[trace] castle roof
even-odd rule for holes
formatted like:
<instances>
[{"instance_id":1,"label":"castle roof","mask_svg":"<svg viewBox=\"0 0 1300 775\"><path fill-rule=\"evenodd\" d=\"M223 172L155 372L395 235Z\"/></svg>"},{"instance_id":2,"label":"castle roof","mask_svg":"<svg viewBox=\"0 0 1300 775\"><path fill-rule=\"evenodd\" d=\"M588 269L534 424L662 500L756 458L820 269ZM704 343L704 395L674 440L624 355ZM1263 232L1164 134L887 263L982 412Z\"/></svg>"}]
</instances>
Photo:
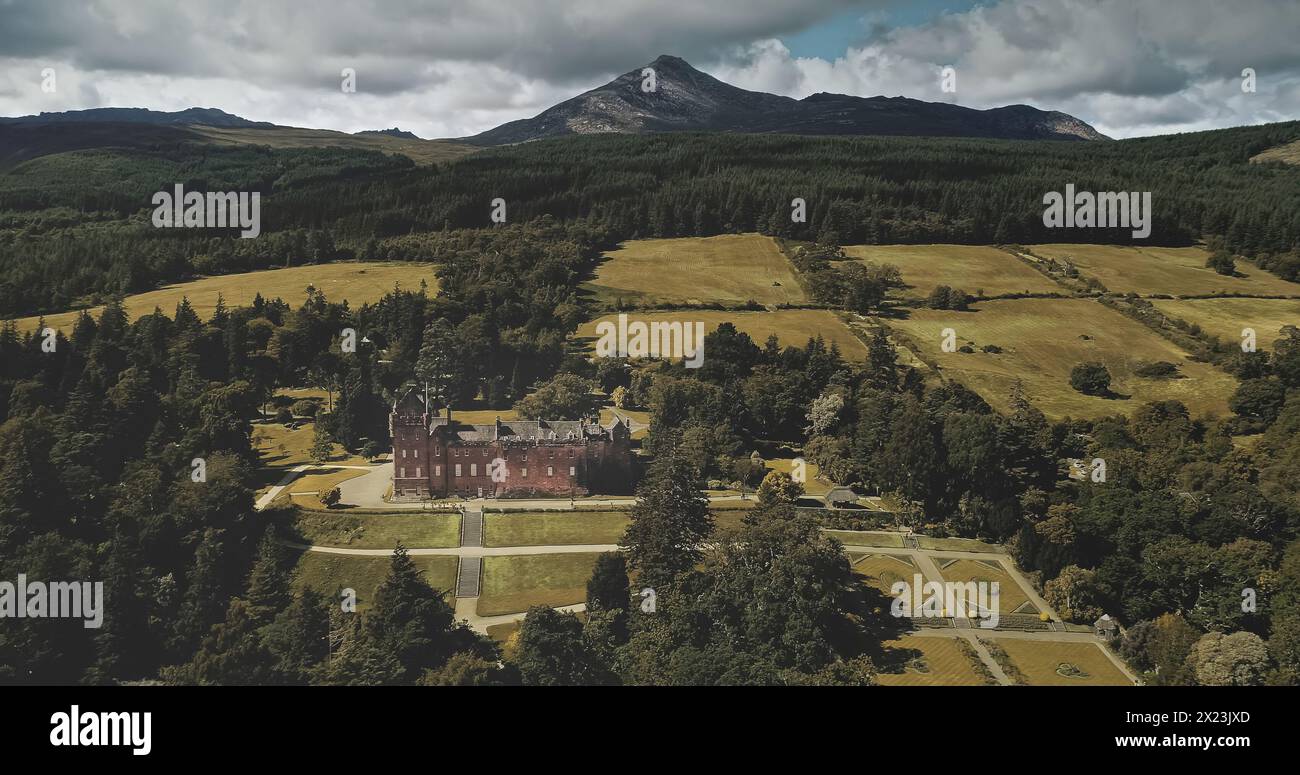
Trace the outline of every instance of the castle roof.
<instances>
[{"instance_id":1,"label":"castle roof","mask_svg":"<svg viewBox=\"0 0 1300 775\"><path fill-rule=\"evenodd\" d=\"M606 428L594 421L580 420L500 420L487 424L467 424L439 414L431 415L424 396L413 387L393 403L393 414L420 415L424 417L430 435L440 428L446 428L450 438L454 438L466 443L504 441L549 441L584 440L588 438L603 438L621 421L616 418L610 428Z\"/></svg>"}]
</instances>

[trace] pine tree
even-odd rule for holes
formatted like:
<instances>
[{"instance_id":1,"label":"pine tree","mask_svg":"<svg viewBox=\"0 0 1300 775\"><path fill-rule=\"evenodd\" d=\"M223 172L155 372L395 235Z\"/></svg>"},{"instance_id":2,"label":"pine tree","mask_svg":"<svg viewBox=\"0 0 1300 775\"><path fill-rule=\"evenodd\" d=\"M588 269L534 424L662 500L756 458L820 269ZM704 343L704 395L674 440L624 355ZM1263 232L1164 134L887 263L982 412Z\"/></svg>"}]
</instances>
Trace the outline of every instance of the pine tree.
<instances>
[{"instance_id":1,"label":"pine tree","mask_svg":"<svg viewBox=\"0 0 1300 775\"><path fill-rule=\"evenodd\" d=\"M621 542L627 549L628 565L637 571L642 582L651 587L670 584L677 575L693 568L701 556L700 544L713 532L713 518L708 509L708 500L697 488L698 472L686 459L673 455L655 463L646 479L637 489L638 502L631 511L631 520Z\"/></svg>"},{"instance_id":2,"label":"pine tree","mask_svg":"<svg viewBox=\"0 0 1300 775\"><path fill-rule=\"evenodd\" d=\"M378 643L394 655L405 670L407 679L414 680L426 669L440 667L455 650L453 633L454 613L441 593L430 586L409 556L406 548L399 543L393 553L388 574L377 590L373 610L367 615L366 624Z\"/></svg>"},{"instance_id":3,"label":"pine tree","mask_svg":"<svg viewBox=\"0 0 1300 775\"><path fill-rule=\"evenodd\" d=\"M270 528L264 534L259 546L258 556L250 576L247 596L251 614L259 625L269 623L279 613L288 607L292 599L289 574L285 568L284 553L274 534L274 529Z\"/></svg>"}]
</instances>

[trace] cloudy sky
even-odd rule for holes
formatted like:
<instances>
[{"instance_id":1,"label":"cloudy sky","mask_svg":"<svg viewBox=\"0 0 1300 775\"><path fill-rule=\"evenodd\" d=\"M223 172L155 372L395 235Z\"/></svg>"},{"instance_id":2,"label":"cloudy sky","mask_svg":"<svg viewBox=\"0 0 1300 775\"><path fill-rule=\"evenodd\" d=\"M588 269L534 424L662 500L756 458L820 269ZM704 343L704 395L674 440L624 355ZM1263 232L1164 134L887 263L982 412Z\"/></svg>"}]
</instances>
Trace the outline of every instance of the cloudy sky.
<instances>
[{"instance_id":1,"label":"cloudy sky","mask_svg":"<svg viewBox=\"0 0 1300 775\"><path fill-rule=\"evenodd\" d=\"M117 105L176 111L191 106L215 107L258 121L352 131L400 126L424 137L459 137L528 116L668 52L734 85L801 98L819 91L951 101L978 108L1020 103L1072 113L1115 138L1300 118L1300 3L1296 0L910 0L350 0L327 3L302 0L0 0L0 116ZM942 94L938 75L944 66L956 68L956 94ZM356 70L356 93L340 89L342 68ZM1256 92L1242 91L1242 69L1255 69ZM42 90L42 70L54 70L54 92Z\"/></svg>"}]
</instances>

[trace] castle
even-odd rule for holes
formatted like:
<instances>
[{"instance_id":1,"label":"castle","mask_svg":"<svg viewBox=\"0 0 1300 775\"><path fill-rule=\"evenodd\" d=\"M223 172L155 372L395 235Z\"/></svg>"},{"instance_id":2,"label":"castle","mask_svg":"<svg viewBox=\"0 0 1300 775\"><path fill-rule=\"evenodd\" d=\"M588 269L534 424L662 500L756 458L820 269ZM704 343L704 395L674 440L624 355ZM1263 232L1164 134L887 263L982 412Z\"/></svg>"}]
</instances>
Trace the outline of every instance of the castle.
<instances>
[{"instance_id":1,"label":"castle","mask_svg":"<svg viewBox=\"0 0 1300 775\"><path fill-rule=\"evenodd\" d=\"M390 431L393 442L392 494L395 501L453 496L474 497L574 497L598 492L613 493L629 491L634 481L629 422L616 420L607 428L595 421L500 420L490 424L462 424L430 407L428 397L411 388L394 403L390 417Z\"/></svg>"}]
</instances>

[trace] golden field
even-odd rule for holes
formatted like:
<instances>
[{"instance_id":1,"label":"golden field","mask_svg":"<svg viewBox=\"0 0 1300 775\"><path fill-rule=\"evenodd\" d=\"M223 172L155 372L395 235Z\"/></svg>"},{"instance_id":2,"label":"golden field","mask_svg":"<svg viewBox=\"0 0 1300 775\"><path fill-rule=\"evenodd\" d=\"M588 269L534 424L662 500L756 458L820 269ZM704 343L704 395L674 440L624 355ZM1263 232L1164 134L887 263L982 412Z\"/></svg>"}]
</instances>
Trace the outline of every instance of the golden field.
<instances>
[{"instance_id":1,"label":"golden field","mask_svg":"<svg viewBox=\"0 0 1300 775\"><path fill-rule=\"evenodd\" d=\"M306 288L312 286L323 292L328 300L335 302L347 300L353 308L377 301L399 283L403 289L418 289L421 280L427 281L430 297L437 292L438 283L431 264L408 262L338 262L334 263L207 277L125 297L124 306L131 321L151 313L157 308L170 317L181 299L187 298L198 315L205 320L211 316L220 294L227 307L249 305L259 292L267 301L279 297L295 308L304 301ZM70 333L80 311L72 311L45 315L45 325ZM19 331L36 329L40 316L17 319ZM91 315L97 315L102 306L90 309Z\"/></svg>"},{"instance_id":2,"label":"golden field","mask_svg":"<svg viewBox=\"0 0 1300 775\"><path fill-rule=\"evenodd\" d=\"M696 238L629 240L618 249L607 254L596 270L595 278L586 286L600 300L610 304L620 299L630 303L657 303L694 304L717 302L737 304L752 300L765 305L804 303L807 299L792 267L771 238L756 233Z\"/></svg>"},{"instance_id":3,"label":"golden field","mask_svg":"<svg viewBox=\"0 0 1300 775\"><path fill-rule=\"evenodd\" d=\"M1025 397L1050 418L1089 417L1130 413L1147 401L1181 400L1194 415L1209 413L1228 415L1227 400L1236 388L1235 378L1207 364L1193 362L1177 347L1141 324L1090 299L1011 299L978 303L968 313L925 309L914 310L907 320L891 320L887 324L928 360L937 364L943 375L977 391L995 410L1008 411L1014 383L1021 381ZM1104 364L1112 376L1112 391L1122 398L1088 396L1073 390L1068 381L1073 366L1090 361ZM1183 378L1162 380L1137 377L1134 368L1154 360L1176 363ZM969 344L976 352L942 352L942 332L946 327L954 329L958 347ZM998 345L1004 351L996 354L979 351L985 345Z\"/></svg>"}]
</instances>

